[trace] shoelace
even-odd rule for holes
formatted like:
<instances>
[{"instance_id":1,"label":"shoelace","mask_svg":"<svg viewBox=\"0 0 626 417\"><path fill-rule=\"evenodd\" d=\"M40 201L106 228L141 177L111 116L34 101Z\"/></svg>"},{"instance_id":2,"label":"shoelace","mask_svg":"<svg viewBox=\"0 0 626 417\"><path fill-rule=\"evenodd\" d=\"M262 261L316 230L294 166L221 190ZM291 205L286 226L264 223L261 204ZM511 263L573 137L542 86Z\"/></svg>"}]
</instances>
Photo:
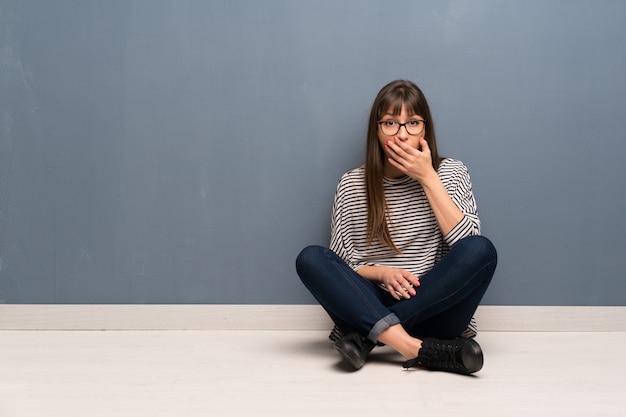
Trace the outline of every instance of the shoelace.
<instances>
[{"instance_id":1,"label":"shoelace","mask_svg":"<svg viewBox=\"0 0 626 417\"><path fill-rule=\"evenodd\" d=\"M418 365L442 369L457 369L461 367L457 360L456 355L458 347L448 344L436 344L433 346L423 346L418 353L418 356L403 363L403 368L409 368Z\"/></svg>"}]
</instances>

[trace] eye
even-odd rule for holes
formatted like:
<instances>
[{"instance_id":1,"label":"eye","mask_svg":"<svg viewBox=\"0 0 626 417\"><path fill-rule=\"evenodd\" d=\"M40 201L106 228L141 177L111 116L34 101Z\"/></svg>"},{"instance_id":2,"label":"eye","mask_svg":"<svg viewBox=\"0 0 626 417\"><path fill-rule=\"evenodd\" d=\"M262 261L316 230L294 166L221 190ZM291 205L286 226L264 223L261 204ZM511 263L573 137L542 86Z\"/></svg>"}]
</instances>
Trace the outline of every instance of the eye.
<instances>
[{"instance_id":1,"label":"eye","mask_svg":"<svg viewBox=\"0 0 626 417\"><path fill-rule=\"evenodd\" d=\"M388 127L395 127L397 124L397 122L393 120L387 120L383 121L383 126Z\"/></svg>"},{"instance_id":2,"label":"eye","mask_svg":"<svg viewBox=\"0 0 626 417\"><path fill-rule=\"evenodd\" d=\"M417 127L423 122L420 120L409 120L411 121L407 122L407 125L411 127Z\"/></svg>"}]
</instances>

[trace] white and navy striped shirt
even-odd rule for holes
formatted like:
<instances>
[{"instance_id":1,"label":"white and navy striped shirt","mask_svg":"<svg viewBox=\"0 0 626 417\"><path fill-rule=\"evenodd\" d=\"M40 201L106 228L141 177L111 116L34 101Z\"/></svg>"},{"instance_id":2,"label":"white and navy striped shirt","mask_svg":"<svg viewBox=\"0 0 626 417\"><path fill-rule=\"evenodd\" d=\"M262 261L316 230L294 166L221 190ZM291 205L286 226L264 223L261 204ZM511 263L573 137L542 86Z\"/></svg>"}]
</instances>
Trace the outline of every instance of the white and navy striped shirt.
<instances>
[{"instance_id":1,"label":"white and navy striped shirt","mask_svg":"<svg viewBox=\"0 0 626 417\"><path fill-rule=\"evenodd\" d=\"M480 221L478 217L469 174L464 164L460 161L448 158L441 162L438 174L449 195L465 216L447 235L443 236L423 189L420 183L407 176L399 179L384 178L384 189L388 210L388 218L390 234L401 255L376 240L367 245L367 210L364 166L349 171L342 176L336 192L331 223L331 239L330 248L349 264L355 271L366 265L390 266L407 270L419 277L431 269L449 249L456 242L466 236L480 234Z\"/></svg>"}]
</instances>

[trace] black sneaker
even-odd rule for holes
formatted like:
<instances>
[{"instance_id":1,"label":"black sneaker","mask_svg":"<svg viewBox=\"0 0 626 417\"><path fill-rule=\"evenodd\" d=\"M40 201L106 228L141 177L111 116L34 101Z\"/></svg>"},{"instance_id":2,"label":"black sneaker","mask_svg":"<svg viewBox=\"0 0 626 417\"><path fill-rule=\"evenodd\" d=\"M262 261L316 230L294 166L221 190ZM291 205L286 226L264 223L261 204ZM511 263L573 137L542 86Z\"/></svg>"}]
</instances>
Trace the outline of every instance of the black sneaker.
<instances>
[{"instance_id":1,"label":"black sneaker","mask_svg":"<svg viewBox=\"0 0 626 417\"><path fill-rule=\"evenodd\" d=\"M344 336L343 332L335 325L328 336L329 339L333 342L335 342L340 338Z\"/></svg>"},{"instance_id":2,"label":"black sneaker","mask_svg":"<svg viewBox=\"0 0 626 417\"><path fill-rule=\"evenodd\" d=\"M365 363L367 357L375 346L375 343L356 332L353 332L341 337L334 342L333 346L343 357L346 363L355 371L361 369Z\"/></svg>"},{"instance_id":3,"label":"black sneaker","mask_svg":"<svg viewBox=\"0 0 626 417\"><path fill-rule=\"evenodd\" d=\"M481 348L475 340L471 339L458 338L453 340L443 340L432 338L427 338L422 341L422 346L416 358L407 361L403 363L403 368L409 368L415 366L421 366L432 370L454 372L468 375L479 371L483 365L483 354Z\"/></svg>"}]
</instances>

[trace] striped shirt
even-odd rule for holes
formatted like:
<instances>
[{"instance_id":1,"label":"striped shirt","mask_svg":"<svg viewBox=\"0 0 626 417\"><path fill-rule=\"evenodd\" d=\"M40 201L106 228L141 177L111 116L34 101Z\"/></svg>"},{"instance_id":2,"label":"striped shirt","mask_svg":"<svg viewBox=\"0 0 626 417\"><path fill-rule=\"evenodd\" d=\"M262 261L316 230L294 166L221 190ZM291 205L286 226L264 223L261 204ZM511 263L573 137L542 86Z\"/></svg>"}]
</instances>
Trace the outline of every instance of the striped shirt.
<instances>
[{"instance_id":1,"label":"striped shirt","mask_svg":"<svg viewBox=\"0 0 626 417\"><path fill-rule=\"evenodd\" d=\"M367 245L367 209L364 166L346 172L339 182L335 196L331 224L331 238L330 249L339 255L355 271L364 266L371 265L389 266L407 270L419 277L430 270L457 241L467 236L480 234L480 221L478 217L469 174L464 164L460 161L448 158L443 160L437 173L450 196L465 216L450 232L443 236L423 189L420 183L407 176L397 179L384 178L384 189L388 210L388 218L390 233L394 243L402 253L399 254L376 240Z\"/></svg>"}]
</instances>

